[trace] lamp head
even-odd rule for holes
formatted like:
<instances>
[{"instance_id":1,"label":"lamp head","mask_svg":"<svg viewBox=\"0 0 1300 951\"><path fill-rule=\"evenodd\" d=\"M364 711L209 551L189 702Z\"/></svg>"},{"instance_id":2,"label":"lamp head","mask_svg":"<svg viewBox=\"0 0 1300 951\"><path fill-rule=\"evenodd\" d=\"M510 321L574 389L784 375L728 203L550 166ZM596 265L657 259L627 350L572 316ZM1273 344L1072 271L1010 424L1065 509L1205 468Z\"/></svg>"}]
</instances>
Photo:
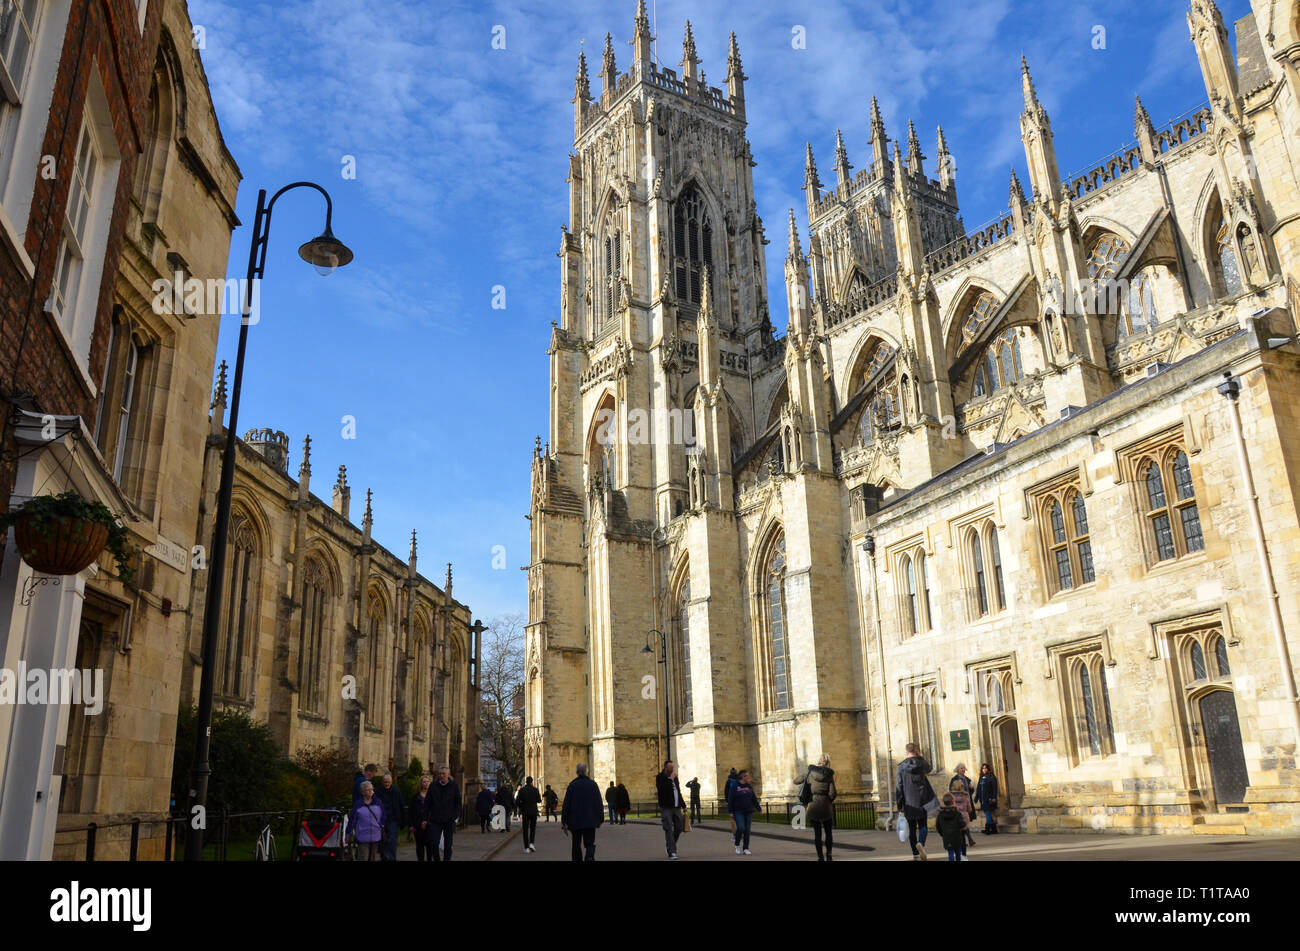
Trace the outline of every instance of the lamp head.
<instances>
[{"instance_id":1,"label":"lamp head","mask_svg":"<svg viewBox=\"0 0 1300 951\"><path fill-rule=\"evenodd\" d=\"M353 260L353 252L333 235L328 225L321 235L302 245L299 250L299 255L323 276L328 276L337 268L345 266Z\"/></svg>"}]
</instances>

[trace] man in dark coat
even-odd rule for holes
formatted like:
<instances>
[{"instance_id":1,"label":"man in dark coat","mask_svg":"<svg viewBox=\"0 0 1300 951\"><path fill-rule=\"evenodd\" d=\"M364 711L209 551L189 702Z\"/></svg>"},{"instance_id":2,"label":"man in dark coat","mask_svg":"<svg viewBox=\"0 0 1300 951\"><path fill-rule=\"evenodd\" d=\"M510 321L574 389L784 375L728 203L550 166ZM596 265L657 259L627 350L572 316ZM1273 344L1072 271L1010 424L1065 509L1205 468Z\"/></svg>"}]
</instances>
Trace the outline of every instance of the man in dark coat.
<instances>
[{"instance_id":1,"label":"man in dark coat","mask_svg":"<svg viewBox=\"0 0 1300 951\"><path fill-rule=\"evenodd\" d=\"M898 768L895 801L903 810L909 829L909 841L914 858L923 861L927 859L925 848L928 818L927 804L936 801L936 796L928 778L932 768L921 755L918 743L908 743L906 747L907 755Z\"/></svg>"},{"instance_id":2,"label":"man in dark coat","mask_svg":"<svg viewBox=\"0 0 1300 951\"><path fill-rule=\"evenodd\" d=\"M689 790L690 816L692 822L700 822L702 818L702 810L700 790L701 786L697 776L686 784Z\"/></svg>"},{"instance_id":3,"label":"man in dark coat","mask_svg":"<svg viewBox=\"0 0 1300 951\"><path fill-rule=\"evenodd\" d=\"M576 777L568 786L563 801L561 813L561 827L572 835L572 861L594 861L595 841L595 831L604 822L604 810L598 785L588 777L586 764L577 764Z\"/></svg>"},{"instance_id":4,"label":"man in dark coat","mask_svg":"<svg viewBox=\"0 0 1300 951\"><path fill-rule=\"evenodd\" d=\"M510 819L515 810L515 801L513 792L508 782L504 782L498 789L495 800L496 804L502 806L504 810L504 818L505 826L504 831L508 833L510 829Z\"/></svg>"},{"instance_id":5,"label":"man in dark coat","mask_svg":"<svg viewBox=\"0 0 1300 951\"><path fill-rule=\"evenodd\" d=\"M443 853L441 861L450 861L452 857L453 832L461 814L461 791L451 776L449 766L441 766L437 778L430 786L426 802L426 813L429 824L428 843L434 861L439 861L438 838L442 837Z\"/></svg>"},{"instance_id":6,"label":"man in dark coat","mask_svg":"<svg viewBox=\"0 0 1300 951\"><path fill-rule=\"evenodd\" d=\"M559 799L558 795L554 791L548 783L542 795L545 805L545 811L546 821L551 821L554 816Z\"/></svg>"},{"instance_id":7,"label":"man in dark coat","mask_svg":"<svg viewBox=\"0 0 1300 951\"><path fill-rule=\"evenodd\" d=\"M380 852L381 861L396 861L399 830L405 826L405 807L400 790L394 783L391 773L385 772L382 781L374 790L374 796L382 803L385 822L384 832Z\"/></svg>"},{"instance_id":8,"label":"man in dark coat","mask_svg":"<svg viewBox=\"0 0 1300 951\"><path fill-rule=\"evenodd\" d=\"M374 778L378 771L378 766L372 763L366 765L363 770L358 772L354 777L352 797L354 803L361 798L361 786L363 782L372 782L373 785Z\"/></svg>"},{"instance_id":9,"label":"man in dark coat","mask_svg":"<svg viewBox=\"0 0 1300 951\"><path fill-rule=\"evenodd\" d=\"M516 798L516 804L520 812L523 835L524 852L536 852L535 843L537 822L541 797L530 776L527 777Z\"/></svg>"},{"instance_id":10,"label":"man in dark coat","mask_svg":"<svg viewBox=\"0 0 1300 951\"><path fill-rule=\"evenodd\" d=\"M668 858L673 860L677 859L677 842L684 828L683 817L683 809L684 803L674 762L669 760L664 763L664 769L656 777L657 794Z\"/></svg>"},{"instance_id":11,"label":"man in dark coat","mask_svg":"<svg viewBox=\"0 0 1300 951\"><path fill-rule=\"evenodd\" d=\"M494 792L485 786L477 795L475 806L480 822L481 833L486 833L489 829L494 803Z\"/></svg>"},{"instance_id":12,"label":"man in dark coat","mask_svg":"<svg viewBox=\"0 0 1300 951\"><path fill-rule=\"evenodd\" d=\"M608 811L608 818L612 825L616 820L616 813L618 806L618 796L615 784L612 780L604 793L604 798Z\"/></svg>"}]
</instances>

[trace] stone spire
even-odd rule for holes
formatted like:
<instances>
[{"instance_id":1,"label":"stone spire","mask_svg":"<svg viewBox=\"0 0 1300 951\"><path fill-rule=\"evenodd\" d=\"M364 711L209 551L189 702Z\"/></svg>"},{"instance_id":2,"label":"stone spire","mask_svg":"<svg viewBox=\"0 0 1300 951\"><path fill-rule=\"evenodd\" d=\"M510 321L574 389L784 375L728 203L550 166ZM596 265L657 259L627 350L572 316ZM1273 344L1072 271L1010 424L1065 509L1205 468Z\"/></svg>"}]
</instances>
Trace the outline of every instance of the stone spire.
<instances>
[{"instance_id":1,"label":"stone spire","mask_svg":"<svg viewBox=\"0 0 1300 951\"><path fill-rule=\"evenodd\" d=\"M924 178L923 156L913 121L909 118L908 123L908 168L911 174Z\"/></svg>"},{"instance_id":2,"label":"stone spire","mask_svg":"<svg viewBox=\"0 0 1300 951\"><path fill-rule=\"evenodd\" d=\"M876 97L873 95L871 101L870 138L873 155L873 161L879 170L888 160L887 138L884 124Z\"/></svg>"},{"instance_id":3,"label":"stone spire","mask_svg":"<svg viewBox=\"0 0 1300 951\"><path fill-rule=\"evenodd\" d=\"M216 385L212 396L210 419L210 434L219 435L224 427L225 412L227 405L227 363L223 360L219 365Z\"/></svg>"},{"instance_id":4,"label":"stone spire","mask_svg":"<svg viewBox=\"0 0 1300 951\"><path fill-rule=\"evenodd\" d=\"M449 606L452 602L453 574L452 569L452 563L448 561L444 591L446 601Z\"/></svg>"},{"instance_id":5,"label":"stone spire","mask_svg":"<svg viewBox=\"0 0 1300 951\"><path fill-rule=\"evenodd\" d=\"M578 69L575 81L575 92L572 101L574 105L574 132L576 141L581 132L583 113L587 104L592 99L591 94L585 52L580 49Z\"/></svg>"},{"instance_id":6,"label":"stone spire","mask_svg":"<svg viewBox=\"0 0 1300 951\"><path fill-rule=\"evenodd\" d=\"M608 95L613 93L617 82L617 71L611 33L606 33L601 72L602 88L602 95Z\"/></svg>"},{"instance_id":7,"label":"stone spire","mask_svg":"<svg viewBox=\"0 0 1300 951\"><path fill-rule=\"evenodd\" d=\"M743 108L744 96L744 82L748 77L744 75L735 32L733 30L730 34L727 67L727 80L729 97L739 108Z\"/></svg>"},{"instance_id":8,"label":"stone spire","mask_svg":"<svg viewBox=\"0 0 1300 951\"><path fill-rule=\"evenodd\" d=\"M408 562L409 577L413 579L416 577L417 569L417 534L414 528L411 533L411 539Z\"/></svg>"},{"instance_id":9,"label":"stone spire","mask_svg":"<svg viewBox=\"0 0 1300 951\"><path fill-rule=\"evenodd\" d=\"M332 493L332 501L331 506L334 511L342 515L344 519L348 519L350 510L350 488L347 483L346 465L340 465L336 481Z\"/></svg>"},{"instance_id":10,"label":"stone spire","mask_svg":"<svg viewBox=\"0 0 1300 951\"><path fill-rule=\"evenodd\" d=\"M950 190L953 186L955 179L955 169L953 160L941 125L937 128L937 158L939 179L944 188Z\"/></svg>"},{"instance_id":11,"label":"stone spire","mask_svg":"<svg viewBox=\"0 0 1300 951\"><path fill-rule=\"evenodd\" d=\"M639 65L647 65L653 62L653 50L652 43L654 38L651 34L649 18L646 11L645 0L638 0L637 9L634 22L634 38L632 42L634 49L634 62Z\"/></svg>"},{"instance_id":12,"label":"stone spire","mask_svg":"<svg viewBox=\"0 0 1300 951\"><path fill-rule=\"evenodd\" d=\"M1025 109L1020 118L1021 133L1026 153L1031 185L1035 200L1041 198L1050 202L1054 213L1061 196L1060 176L1049 117L1037 97L1026 59L1022 55L1022 81Z\"/></svg>"},{"instance_id":13,"label":"stone spire","mask_svg":"<svg viewBox=\"0 0 1300 951\"><path fill-rule=\"evenodd\" d=\"M711 302L711 269L705 266L701 276L701 298L696 325L698 348L699 377L701 386L712 385L720 380L720 359L717 322Z\"/></svg>"},{"instance_id":14,"label":"stone spire","mask_svg":"<svg viewBox=\"0 0 1300 951\"><path fill-rule=\"evenodd\" d=\"M690 21L686 21L683 43L683 57L680 63L682 70L682 76L689 84L700 79L697 67L701 61L697 55L695 42Z\"/></svg>"},{"instance_id":15,"label":"stone spire","mask_svg":"<svg viewBox=\"0 0 1300 951\"><path fill-rule=\"evenodd\" d=\"M788 212L788 259L795 260L803 259L803 254L795 217L792 207Z\"/></svg>"},{"instance_id":16,"label":"stone spire","mask_svg":"<svg viewBox=\"0 0 1300 951\"><path fill-rule=\"evenodd\" d=\"M363 516L362 525L365 544L369 545L373 524L372 495L372 490L367 489L366 496L366 502Z\"/></svg>"},{"instance_id":17,"label":"stone spire","mask_svg":"<svg viewBox=\"0 0 1300 951\"><path fill-rule=\"evenodd\" d=\"M1018 177L1013 167L1011 171L1009 193L1009 203L1012 213L1014 227L1017 233L1025 233L1029 220L1029 210L1025 195Z\"/></svg>"},{"instance_id":18,"label":"stone spire","mask_svg":"<svg viewBox=\"0 0 1300 951\"><path fill-rule=\"evenodd\" d=\"M1219 10L1212 0L1191 0L1187 18L1191 39L1196 51L1206 90L1211 101L1220 104L1224 111L1235 118L1240 116L1238 101L1238 75L1224 22Z\"/></svg>"},{"instance_id":19,"label":"stone spire","mask_svg":"<svg viewBox=\"0 0 1300 951\"><path fill-rule=\"evenodd\" d=\"M1022 89L1025 112L1028 113L1042 108L1037 98L1036 91L1026 58L1023 54L1021 59L1022 75Z\"/></svg>"},{"instance_id":20,"label":"stone spire","mask_svg":"<svg viewBox=\"0 0 1300 951\"><path fill-rule=\"evenodd\" d=\"M1134 125L1135 133L1142 155L1143 162L1148 165L1154 165L1157 158L1157 148L1155 140L1156 131L1150 117L1139 96L1135 98L1135 108Z\"/></svg>"},{"instance_id":21,"label":"stone spire","mask_svg":"<svg viewBox=\"0 0 1300 951\"><path fill-rule=\"evenodd\" d=\"M809 332L811 327L810 314L810 286L807 259L803 253L793 209L789 209L788 251L785 267L785 271L789 317L789 333L796 338L804 338Z\"/></svg>"},{"instance_id":22,"label":"stone spire","mask_svg":"<svg viewBox=\"0 0 1300 951\"><path fill-rule=\"evenodd\" d=\"M924 269L924 250L919 218L908 176L897 173L902 167L902 157L896 140L893 159L896 172L894 179L894 207L893 211L899 275L905 277L919 276Z\"/></svg>"},{"instance_id":23,"label":"stone spire","mask_svg":"<svg viewBox=\"0 0 1300 951\"><path fill-rule=\"evenodd\" d=\"M309 434L304 437L302 461L300 462L299 475L301 480L305 476L309 477L311 473L310 459L311 447L311 438Z\"/></svg>"},{"instance_id":24,"label":"stone spire","mask_svg":"<svg viewBox=\"0 0 1300 951\"><path fill-rule=\"evenodd\" d=\"M848 185L851 180L850 171L852 167L848 161L847 152L843 139L841 130L836 130L835 168L837 175L837 184L842 187Z\"/></svg>"},{"instance_id":25,"label":"stone spire","mask_svg":"<svg viewBox=\"0 0 1300 951\"><path fill-rule=\"evenodd\" d=\"M820 199L822 184L819 178L810 142L806 146L805 177L803 185L806 199L809 221L812 222L815 216L816 206Z\"/></svg>"}]
</instances>

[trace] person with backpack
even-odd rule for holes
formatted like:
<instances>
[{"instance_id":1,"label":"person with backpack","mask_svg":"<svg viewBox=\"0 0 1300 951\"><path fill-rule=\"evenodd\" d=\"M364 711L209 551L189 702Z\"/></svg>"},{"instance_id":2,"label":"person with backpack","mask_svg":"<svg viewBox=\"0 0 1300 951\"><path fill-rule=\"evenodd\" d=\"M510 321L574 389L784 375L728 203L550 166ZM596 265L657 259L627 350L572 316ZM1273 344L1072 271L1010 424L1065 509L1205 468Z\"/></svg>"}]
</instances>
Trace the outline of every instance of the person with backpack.
<instances>
[{"instance_id":1,"label":"person with backpack","mask_svg":"<svg viewBox=\"0 0 1300 951\"><path fill-rule=\"evenodd\" d=\"M743 854L750 855L750 838L753 814L761 811L761 806L752 787L749 771L741 771L736 785L733 789L728 804L729 813L734 817L737 829L733 836L735 850L735 854L741 854L743 845Z\"/></svg>"},{"instance_id":2,"label":"person with backpack","mask_svg":"<svg viewBox=\"0 0 1300 951\"><path fill-rule=\"evenodd\" d=\"M541 797L537 789L533 784L532 777L528 775L516 798L516 804L519 810L522 826L524 852L536 852L535 843L538 812Z\"/></svg>"},{"instance_id":3,"label":"person with backpack","mask_svg":"<svg viewBox=\"0 0 1300 951\"><path fill-rule=\"evenodd\" d=\"M359 797L354 803L349 822L349 837L362 848L357 858L366 861L374 861L380 856L380 847L384 836L385 820L382 803L375 798L373 784L369 781L363 781L359 787Z\"/></svg>"},{"instance_id":4,"label":"person with backpack","mask_svg":"<svg viewBox=\"0 0 1300 951\"><path fill-rule=\"evenodd\" d=\"M805 807L805 817L814 829L814 842L818 861L832 861L834 816L833 803L837 796L833 769L829 767L830 755L823 754L815 765L810 767L807 772L795 779L795 784L800 786L799 800ZM825 850L823 859L823 835L825 839Z\"/></svg>"},{"instance_id":5,"label":"person with backpack","mask_svg":"<svg viewBox=\"0 0 1300 951\"><path fill-rule=\"evenodd\" d=\"M546 784L542 797L545 805L545 821L549 822L554 818L559 798L550 785Z\"/></svg>"},{"instance_id":6,"label":"person with backpack","mask_svg":"<svg viewBox=\"0 0 1300 951\"><path fill-rule=\"evenodd\" d=\"M618 794L617 808L618 816L618 825L626 824L626 818L630 808L630 795L625 785L620 782L616 787Z\"/></svg>"},{"instance_id":7,"label":"person with backpack","mask_svg":"<svg viewBox=\"0 0 1300 951\"><path fill-rule=\"evenodd\" d=\"M981 768L981 774L977 783L974 799L975 804L985 813L985 823L984 834L997 834L997 826L995 814L998 807L998 782L996 776L988 763L982 763Z\"/></svg>"},{"instance_id":8,"label":"person with backpack","mask_svg":"<svg viewBox=\"0 0 1300 951\"><path fill-rule=\"evenodd\" d=\"M919 745L913 742L906 744L907 757L900 764L897 771L895 801L903 806L903 815L908 827L908 838L914 860L924 861L928 859L925 848L928 831L927 825L929 813L937 806L936 796L928 778L931 768L927 761L921 756Z\"/></svg>"},{"instance_id":9,"label":"person with backpack","mask_svg":"<svg viewBox=\"0 0 1300 951\"><path fill-rule=\"evenodd\" d=\"M513 791L508 782L504 782L500 787L497 792L495 799L495 804L503 807L504 811L505 832L509 834L511 817L515 810L515 801Z\"/></svg>"},{"instance_id":10,"label":"person with backpack","mask_svg":"<svg viewBox=\"0 0 1300 951\"><path fill-rule=\"evenodd\" d=\"M965 844L963 832L968 821L965 815L955 804L955 794L950 792L945 794L942 799L942 806L935 817L936 830L940 835L948 854L949 862L965 861Z\"/></svg>"}]
</instances>

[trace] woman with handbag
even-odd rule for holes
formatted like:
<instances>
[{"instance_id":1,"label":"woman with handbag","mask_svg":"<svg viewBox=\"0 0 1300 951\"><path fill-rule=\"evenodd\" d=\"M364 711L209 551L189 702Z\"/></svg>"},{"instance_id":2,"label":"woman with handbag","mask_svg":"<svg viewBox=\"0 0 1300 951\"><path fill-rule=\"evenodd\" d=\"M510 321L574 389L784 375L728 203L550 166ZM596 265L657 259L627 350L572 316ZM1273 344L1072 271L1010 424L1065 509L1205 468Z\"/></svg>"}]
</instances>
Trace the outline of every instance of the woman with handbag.
<instances>
[{"instance_id":1,"label":"woman with handbag","mask_svg":"<svg viewBox=\"0 0 1300 951\"><path fill-rule=\"evenodd\" d=\"M799 800L806 808L805 817L812 825L814 832L814 840L818 861L832 861L834 816L833 803L837 796L834 780L834 770L829 767L830 755L823 754L815 765L810 767L808 771L795 779L795 783L801 786ZM823 833L825 837L825 850L823 859Z\"/></svg>"},{"instance_id":2,"label":"woman with handbag","mask_svg":"<svg viewBox=\"0 0 1300 951\"><path fill-rule=\"evenodd\" d=\"M375 797L372 783L365 781L360 784L361 797L354 803L350 823L350 837L362 848L357 857L362 860L374 861L378 858L385 827L383 804Z\"/></svg>"}]
</instances>

